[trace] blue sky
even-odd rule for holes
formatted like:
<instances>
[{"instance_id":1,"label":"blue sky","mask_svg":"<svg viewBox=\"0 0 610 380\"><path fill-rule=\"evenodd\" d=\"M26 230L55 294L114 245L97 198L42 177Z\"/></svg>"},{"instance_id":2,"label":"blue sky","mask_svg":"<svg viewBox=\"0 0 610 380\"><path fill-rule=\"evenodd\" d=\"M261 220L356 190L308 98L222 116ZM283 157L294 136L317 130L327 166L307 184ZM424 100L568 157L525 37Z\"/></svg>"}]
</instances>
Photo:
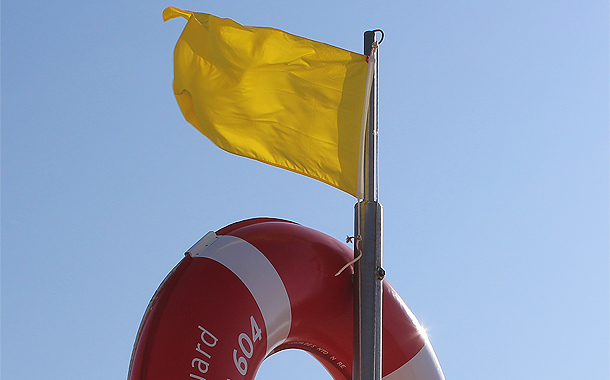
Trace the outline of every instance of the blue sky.
<instances>
[{"instance_id":1,"label":"blue sky","mask_svg":"<svg viewBox=\"0 0 610 380\"><path fill-rule=\"evenodd\" d=\"M98 2L6 0L2 2L2 262L2 379L107 379L126 378L133 341L146 306L160 282L193 243L209 231L252 216L271 216L293 220L341 239L352 232L354 198L324 184L221 151L184 121L172 93L172 50L185 21L162 22L161 11L169 5L233 19L245 25L269 26L359 52L364 30L382 28L386 37L380 49L380 198L385 210L384 261L387 277L427 329L447 379L607 379L609 366L609 48L608 1L377 1L249 2L155 1ZM256 379L331 379L317 363L302 352L284 352L265 361Z\"/></svg>"}]
</instances>

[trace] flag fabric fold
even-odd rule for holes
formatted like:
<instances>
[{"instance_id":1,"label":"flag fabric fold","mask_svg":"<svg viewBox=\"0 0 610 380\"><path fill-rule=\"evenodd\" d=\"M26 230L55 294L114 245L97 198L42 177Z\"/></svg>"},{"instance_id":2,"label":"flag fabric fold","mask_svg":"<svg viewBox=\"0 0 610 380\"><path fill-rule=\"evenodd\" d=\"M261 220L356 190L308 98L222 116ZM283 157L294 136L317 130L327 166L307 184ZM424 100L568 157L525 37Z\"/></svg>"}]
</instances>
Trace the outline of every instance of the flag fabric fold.
<instances>
[{"instance_id":1,"label":"flag fabric fold","mask_svg":"<svg viewBox=\"0 0 610 380\"><path fill-rule=\"evenodd\" d=\"M185 119L218 146L226 151L289 170L319 180L359 198L361 130L365 104L368 65L366 56L269 28L243 26L229 19L223 19L207 14L184 11L171 7L162 12L165 20L181 16L188 20L174 50L174 93Z\"/></svg>"}]
</instances>

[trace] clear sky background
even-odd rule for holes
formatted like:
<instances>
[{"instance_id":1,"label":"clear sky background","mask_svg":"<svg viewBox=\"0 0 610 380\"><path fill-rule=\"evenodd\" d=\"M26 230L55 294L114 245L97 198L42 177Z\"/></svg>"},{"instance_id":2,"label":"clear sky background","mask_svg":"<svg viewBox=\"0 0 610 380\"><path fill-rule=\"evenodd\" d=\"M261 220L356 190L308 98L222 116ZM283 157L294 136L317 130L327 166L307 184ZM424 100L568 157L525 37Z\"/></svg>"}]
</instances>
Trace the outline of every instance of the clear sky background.
<instances>
[{"instance_id":1,"label":"clear sky background","mask_svg":"<svg viewBox=\"0 0 610 380\"><path fill-rule=\"evenodd\" d=\"M389 279L428 331L448 380L609 379L609 2L600 0L394 1L144 1L3 0L2 5L2 131L2 379L125 379L133 342L147 303L164 277L202 235L236 221L257 216L272 216L296 221L342 240L352 232L354 198L323 183L221 151L183 119L172 92L172 50L185 24L183 19L162 23L161 12L168 5L234 19L244 25L270 26L361 53L363 31L380 27L387 34L380 51L380 199L385 209L384 264ZM256 379L330 379L320 365L303 352L284 352L265 361Z\"/></svg>"}]
</instances>

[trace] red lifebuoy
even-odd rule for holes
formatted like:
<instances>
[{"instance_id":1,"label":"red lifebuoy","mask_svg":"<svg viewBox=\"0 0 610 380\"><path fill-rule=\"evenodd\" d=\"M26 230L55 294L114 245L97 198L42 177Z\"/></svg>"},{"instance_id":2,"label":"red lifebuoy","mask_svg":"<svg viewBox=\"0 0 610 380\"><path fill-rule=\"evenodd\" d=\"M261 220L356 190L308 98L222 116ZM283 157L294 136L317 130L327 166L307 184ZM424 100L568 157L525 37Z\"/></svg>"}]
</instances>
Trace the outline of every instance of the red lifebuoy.
<instances>
[{"instance_id":1,"label":"red lifebuoy","mask_svg":"<svg viewBox=\"0 0 610 380\"><path fill-rule=\"evenodd\" d=\"M259 366L266 357L281 350L293 348L305 350L317 358L336 380L352 378L352 286L351 271L347 270L338 276L334 274L353 258L353 251L346 245L318 231L290 222L274 219L252 219L233 224L216 232L207 234L188 251L184 258L163 281L150 303L142 321L134 347L128 380L205 379L253 379ZM384 380L428 380L445 379L424 331L395 290L384 279L383 298L383 332L382 375Z\"/></svg>"}]
</instances>

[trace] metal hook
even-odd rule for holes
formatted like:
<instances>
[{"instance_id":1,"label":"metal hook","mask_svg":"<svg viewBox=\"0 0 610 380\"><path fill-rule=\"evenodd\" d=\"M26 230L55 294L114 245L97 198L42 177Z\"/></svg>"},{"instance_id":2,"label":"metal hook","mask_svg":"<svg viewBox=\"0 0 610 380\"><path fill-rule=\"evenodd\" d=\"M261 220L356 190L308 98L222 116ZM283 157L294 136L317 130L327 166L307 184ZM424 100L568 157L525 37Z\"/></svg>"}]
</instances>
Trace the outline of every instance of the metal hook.
<instances>
[{"instance_id":1,"label":"metal hook","mask_svg":"<svg viewBox=\"0 0 610 380\"><path fill-rule=\"evenodd\" d=\"M379 29L372 30L373 33L380 32L381 34L381 38L377 43L377 44L381 44L384 39L384 34L383 30Z\"/></svg>"}]
</instances>

